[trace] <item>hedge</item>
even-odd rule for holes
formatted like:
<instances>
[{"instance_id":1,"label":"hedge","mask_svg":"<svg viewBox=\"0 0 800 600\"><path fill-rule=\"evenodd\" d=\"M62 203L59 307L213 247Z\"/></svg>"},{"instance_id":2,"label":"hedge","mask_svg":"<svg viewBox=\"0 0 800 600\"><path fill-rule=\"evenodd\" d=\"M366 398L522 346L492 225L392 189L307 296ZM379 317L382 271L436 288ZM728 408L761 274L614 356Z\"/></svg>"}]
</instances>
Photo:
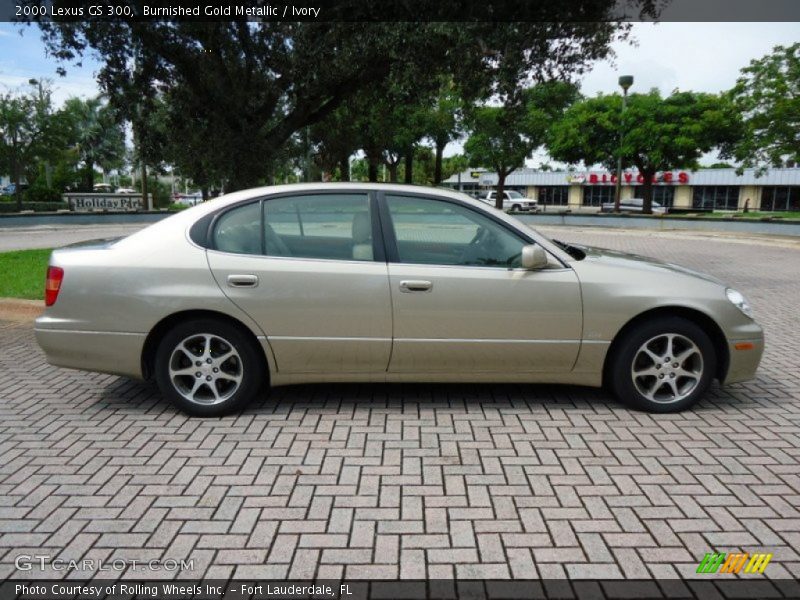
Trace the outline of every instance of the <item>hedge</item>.
<instances>
[{"instance_id":1,"label":"hedge","mask_svg":"<svg viewBox=\"0 0 800 600\"><path fill-rule=\"evenodd\" d=\"M22 202L22 211L46 212L60 210L66 210L70 208L66 202ZM0 213L13 213L17 212L17 202L0 202Z\"/></svg>"}]
</instances>

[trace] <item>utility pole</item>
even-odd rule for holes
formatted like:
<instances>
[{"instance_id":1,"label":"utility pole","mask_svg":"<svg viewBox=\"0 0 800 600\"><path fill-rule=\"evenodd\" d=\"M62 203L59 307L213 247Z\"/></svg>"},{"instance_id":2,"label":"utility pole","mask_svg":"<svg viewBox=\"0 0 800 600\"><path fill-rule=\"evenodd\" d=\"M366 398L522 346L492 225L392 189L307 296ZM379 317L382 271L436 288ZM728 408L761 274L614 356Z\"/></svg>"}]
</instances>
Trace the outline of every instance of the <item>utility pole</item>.
<instances>
[{"instance_id":1,"label":"utility pole","mask_svg":"<svg viewBox=\"0 0 800 600\"><path fill-rule=\"evenodd\" d=\"M622 181L622 152L624 133L624 116L626 108L627 96L628 89L632 86L634 80L633 76L619 76L619 84L623 91L621 115L620 128L620 147L617 161L616 178L614 202L614 213L620 212L621 189Z\"/></svg>"}]
</instances>

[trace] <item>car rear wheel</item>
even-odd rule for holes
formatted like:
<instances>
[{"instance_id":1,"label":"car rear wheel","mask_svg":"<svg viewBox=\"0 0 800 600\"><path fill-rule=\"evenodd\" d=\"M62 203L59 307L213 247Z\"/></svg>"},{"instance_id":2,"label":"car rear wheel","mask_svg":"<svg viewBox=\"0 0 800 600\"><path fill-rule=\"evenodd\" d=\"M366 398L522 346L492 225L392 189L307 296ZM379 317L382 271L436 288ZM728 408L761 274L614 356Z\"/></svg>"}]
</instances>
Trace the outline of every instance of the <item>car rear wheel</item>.
<instances>
[{"instance_id":1,"label":"car rear wheel","mask_svg":"<svg viewBox=\"0 0 800 600\"><path fill-rule=\"evenodd\" d=\"M710 385L716 371L716 358L713 345L708 335L696 323L677 317L659 319L629 331L616 347L610 371L612 389L620 399L635 408L656 413L678 412L691 406L703 396Z\"/></svg>"},{"instance_id":2,"label":"car rear wheel","mask_svg":"<svg viewBox=\"0 0 800 600\"><path fill-rule=\"evenodd\" d=\"M263 360L251 337L240 328L225 322L212 319L196 319L179 324L166 334L159 345L156 355L155 373L157 382L162 392L169 400L183 411L196 416L212 417L227 414L243 407L257 395L265 380Z\"/></svg>"}]
</instances>

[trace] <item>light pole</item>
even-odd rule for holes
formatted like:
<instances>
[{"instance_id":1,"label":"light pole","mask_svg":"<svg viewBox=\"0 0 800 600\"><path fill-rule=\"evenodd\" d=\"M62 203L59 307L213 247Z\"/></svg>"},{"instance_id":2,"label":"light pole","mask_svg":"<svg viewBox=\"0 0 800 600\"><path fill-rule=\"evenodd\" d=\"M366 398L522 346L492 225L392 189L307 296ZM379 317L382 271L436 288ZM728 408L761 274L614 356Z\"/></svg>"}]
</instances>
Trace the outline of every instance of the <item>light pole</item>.
<instances>
[{"instance_id":1,"label":"light pole","mask_svg":"<svg viewBox=\"0 0 800 600\"><path fill-rule=\"evenodd\" d=\"M616 179L614 203L614 212L620 212L620 207L622 176L622 144L624 133L624 125L623 120L626 107L628 89L633 85L634 77L629 75L619 76L618 82L623 91L621 116L620 131L620 152L617 160Z\"/></svg>"}]
</instances>

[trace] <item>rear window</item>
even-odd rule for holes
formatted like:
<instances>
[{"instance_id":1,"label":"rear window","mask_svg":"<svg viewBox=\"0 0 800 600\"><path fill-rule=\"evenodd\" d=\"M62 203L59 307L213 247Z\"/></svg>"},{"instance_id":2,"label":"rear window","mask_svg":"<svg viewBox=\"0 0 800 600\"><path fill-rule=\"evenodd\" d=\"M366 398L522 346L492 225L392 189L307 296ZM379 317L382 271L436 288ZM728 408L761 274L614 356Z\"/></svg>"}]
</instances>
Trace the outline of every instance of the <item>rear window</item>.
<instances>
[{"instance_id":1,"label":"rear window","mask_svg":"<svg viewBox=\"0 0 800 600\"><path fill-rule=\"evenodd\" d=\"M261 237L261 205L259 201L229 210L220 217L215 225L212 239L214 248L221 251L242 254L262 254Z\"/></svg>"}]
</instances>

